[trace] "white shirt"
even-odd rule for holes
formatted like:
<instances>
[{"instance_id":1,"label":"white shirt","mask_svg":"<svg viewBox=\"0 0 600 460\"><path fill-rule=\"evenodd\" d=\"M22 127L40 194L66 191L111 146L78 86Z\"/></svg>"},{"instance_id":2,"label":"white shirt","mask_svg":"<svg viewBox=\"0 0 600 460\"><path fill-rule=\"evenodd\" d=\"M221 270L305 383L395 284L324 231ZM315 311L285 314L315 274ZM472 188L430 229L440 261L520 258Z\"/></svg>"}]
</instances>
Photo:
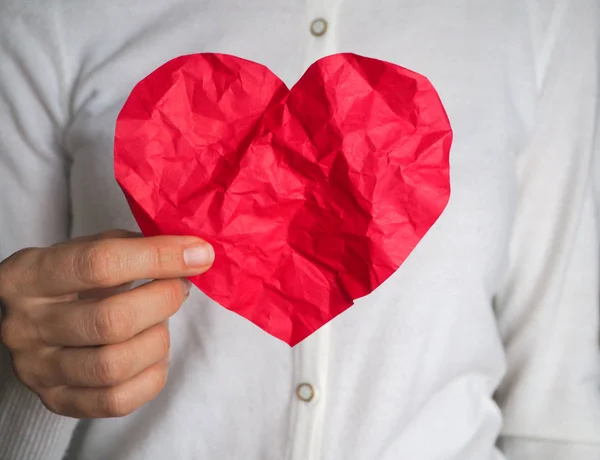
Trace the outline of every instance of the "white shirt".
<instances>
[{"instance_id":1,"label":"white shirt","mask_svg":"<svg viewBox=\"0 0 600 460\"><path fill-rule=\"evenodd\" d=\"M598 291L598 226L594 188L594 135L598 126L600 6L596 0L223 0L37 1L0 0L0 259L25 246L42 245L115 227L135 229L135 223L113 175L113 139L116 116L134 84L161 64L180 54L221 51L265 64L291 87L310 63L327 54L346 51L393 62L427 76L440 94L455 132L450 164L452 192L448 207L399 270L379 288L292 349L194 289L187 304L171 319L172 357L168 384L157 399L125 418L79 421L51 414L13 375L4 349L0 363L0 459L57 460L64 457L85 460L206 459L290 460L531 460L597 460L600 456L600 371ZM323 36L311 35L310 23L321 16L329 24Z\"/></svg>"}]
</instances>

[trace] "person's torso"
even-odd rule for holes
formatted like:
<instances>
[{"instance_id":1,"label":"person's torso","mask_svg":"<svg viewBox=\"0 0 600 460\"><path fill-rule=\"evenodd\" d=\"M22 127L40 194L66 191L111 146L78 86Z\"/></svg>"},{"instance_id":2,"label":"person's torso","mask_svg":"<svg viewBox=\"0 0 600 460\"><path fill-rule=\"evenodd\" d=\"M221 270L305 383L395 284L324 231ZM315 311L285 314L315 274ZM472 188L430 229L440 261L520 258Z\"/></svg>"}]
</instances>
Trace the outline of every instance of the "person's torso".
<instances>
[{"instance_id":1,"label":"person's torso","mask_svg":"<svg viewBox=\"0 0 600 460\"><path fill-rule=\"evenodd\" d=\"M65 41L75 51L70 64L78 68L71 104L75 114L64 140L71 157L72 237L117 227L137 228L113 172L113 139L116 116L134 84L161 64L178 55L202 52L224 52L265 64L290 87L311 63L327 54L346 51L389 61L425 75L435 86L448 113L455 134L451 155L451 199L443 214L396 273L373 292L292 349L194 289L188 302L171 320L172 359L168 383L157 399L125 418L82 422L70 450L70 458L84 460L200 459L379 460L467 460L500 459L494 445L502 419L491 397L504 371L503 350L494 319L493 298L504 273L515 202L515 156L527 136L535 100L535 80L526 12L519 1L422 0L236 1L208 0L101 3L76 16ZM310 23L320 16L329 23L322 37L311 34ZM305 402L295 391L300 383L310 383L316 396Z\"/></svg>"}]
</instances>

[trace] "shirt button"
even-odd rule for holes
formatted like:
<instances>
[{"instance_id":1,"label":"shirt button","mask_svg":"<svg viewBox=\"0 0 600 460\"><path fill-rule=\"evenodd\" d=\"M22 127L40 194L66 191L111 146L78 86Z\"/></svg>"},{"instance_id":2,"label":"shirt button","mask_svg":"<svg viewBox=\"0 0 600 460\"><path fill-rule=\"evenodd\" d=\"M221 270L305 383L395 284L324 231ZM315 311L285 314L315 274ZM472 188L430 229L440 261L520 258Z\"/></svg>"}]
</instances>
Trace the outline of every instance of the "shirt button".
<instances>
[{"instance_id":1,"label":"shirt button","mask_svg":"<svg viewBox=\"0 0 600 460\"><path fill-rule=\"evenodd\" d=\"M325 34L327 30L328 24L326 20L322 18L318 18L314 20L313 20L310 26L310 30L312 35L319 37Z\"/></svg>"},{"instance_id":2,"label":"shirt button","mask_svg":"<svg viewBox=\"0 0 600 460\"><path fill-rule=\"evenodd\" d=\"M297 397L301 400L305 402L309 402L313 400L315 395L315 391L312 385L306 383L302 383L297 386L296 393Z\"/></svg>"}]
</instances>

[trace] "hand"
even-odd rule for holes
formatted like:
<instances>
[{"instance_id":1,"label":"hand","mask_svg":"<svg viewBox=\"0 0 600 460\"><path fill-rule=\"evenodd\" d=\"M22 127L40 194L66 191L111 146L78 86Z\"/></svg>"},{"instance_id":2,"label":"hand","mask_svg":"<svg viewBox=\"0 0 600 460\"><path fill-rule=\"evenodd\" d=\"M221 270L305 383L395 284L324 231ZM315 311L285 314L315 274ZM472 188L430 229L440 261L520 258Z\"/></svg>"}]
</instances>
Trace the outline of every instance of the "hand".
<instances>
[{"instance_id":1,"label":"hand","mask_svg":"<svg viewBox=\"0 0 600 460\"><path fill-rule=\"evenodd\" d=\"M98 236L82 238L46 248L30 248L19 251L0 263L0 303L3 307L0 328L0 338L11 354L15 374L29 388L38 395L46 407L58 414L80 418L124 416L156 397L166 382L170 341L166 320L178 311L189 292L190 282L181 278L203 273L212 263L215 254L210 246L199 238L168 236L143 238L138 234L121 231L112 231ZM131 290L125 290L134 280L155 280Z\"/></svg>"}]
</instances>

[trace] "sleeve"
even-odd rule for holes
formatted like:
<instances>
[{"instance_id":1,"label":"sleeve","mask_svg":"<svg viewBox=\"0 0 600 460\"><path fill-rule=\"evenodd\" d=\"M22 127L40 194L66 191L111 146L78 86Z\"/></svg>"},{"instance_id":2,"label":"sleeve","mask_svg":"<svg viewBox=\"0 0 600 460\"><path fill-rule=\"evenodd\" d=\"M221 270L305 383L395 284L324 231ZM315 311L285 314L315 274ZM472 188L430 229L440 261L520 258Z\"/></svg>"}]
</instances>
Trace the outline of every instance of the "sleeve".
<instances>
[{"instance_id":1,"label":"sleeve","mask_svg":"<svg viewBox=\"0 0 600 460\"><path fill-rule=\"evenodd\" d=\"M508 460L600 460L600 391L599 250L598 199L595 169L599 158L599 145L594 141L599 127L600 4L595 0L532 0L524 3L531 7L532 33L539 94L535 125L527 146L517 159L519 196L506 283L496 299L496 313L506 352L508 372L497 393L497 400L504 414L504 425L499 445Z\"/></svg>"},{"instance_id":2,"label":"sleeve","mask_svg":"<svg viewBox=\"0 0 600 460\"><path fill-rule=\"evenodd\" d=\"M65 71L54 27L52 6L58 2L21 1L0 0L0 261L22 247L48 245L67 238L69 233L69 209L68 162L60 147L60 127L64 126L68 107L60 101L65 100ZM47 410L36 396L18 381L13 374L7 350L0 344L0 457L4 460L58 460L63 457L76 424L76 420L58 416Z\"/></svg>"}]
</instances>

